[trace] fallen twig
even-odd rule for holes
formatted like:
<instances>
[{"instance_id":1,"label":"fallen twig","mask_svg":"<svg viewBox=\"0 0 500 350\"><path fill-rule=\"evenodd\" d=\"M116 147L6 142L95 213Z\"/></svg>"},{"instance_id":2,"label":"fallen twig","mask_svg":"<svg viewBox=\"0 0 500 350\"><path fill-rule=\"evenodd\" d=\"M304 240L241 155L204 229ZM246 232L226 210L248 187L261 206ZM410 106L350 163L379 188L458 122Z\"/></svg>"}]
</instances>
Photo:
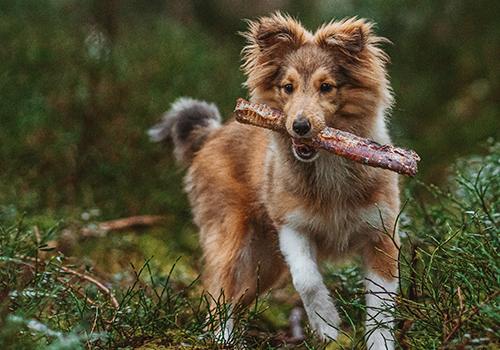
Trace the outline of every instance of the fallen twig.
<instances>
[{"instance_id":1,"label":"fallen twig","mask_svg":"<svg viewBox=\"0 0 500 350\"><path fill-rule=\"evenodd\" d=\"M114 230L118 230L132 227L145 226L152 226L162 224L165 220L165 216L144 215L146 216L136 216L125 218L104 222L99 224L97 229L93 230L88 228L84 228L83 231L84 236L103 236L108 232Z\"/></svg>"},{"instance_id":2,"label":"fallen twig","mask_svg":"<svg viewBox=\"0 0 500 350\"><path fill-rule=\"evenodd\" d=\"M459 310L459 315L453 318L457 320L451 331L447 335L444 331L443 337L443 341L442 350L446 349L447 344L450 339L460 328L464 324L462 310ZM497 297L500 293L500 291L497 291L488 296L485 302L472 308L470 313L467 315L469 319L475 316L480 311L482 306L493 299ZM459 301L461 304L461 292L459 295ZM464 306L460 306L461 309ZM454 319L450 320L451 321Z\"/></svg>"},{"instance_id":3,"label":"fallen twig","mask_svg":"<svg viewBox=\"0 0 500 350\"><path fill-rule=\"evenodd\" d=\"M91 283L97 286L104 294L109 295L111 302L115 308L119 308L119 304L112 292L112 291L105 286L100 282L93 278L63 266L58 266L57 268L67 273L74 275ZM43 259L28 257L23 257L16 255L15 258L21 259L28 260L46 267L48 262Z\"/></svg>"}]
</instances>

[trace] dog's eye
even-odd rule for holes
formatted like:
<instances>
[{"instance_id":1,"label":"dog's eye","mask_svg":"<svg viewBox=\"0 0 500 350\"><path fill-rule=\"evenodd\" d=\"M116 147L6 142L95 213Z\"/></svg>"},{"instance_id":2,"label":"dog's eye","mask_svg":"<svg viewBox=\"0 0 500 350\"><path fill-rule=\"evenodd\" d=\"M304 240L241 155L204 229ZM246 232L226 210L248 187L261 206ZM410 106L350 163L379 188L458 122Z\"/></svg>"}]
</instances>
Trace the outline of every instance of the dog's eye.
<instances>
[{"instance_id":1,"label":"dog's eye","mask_svg":"<svg viewBox=\"0 0 500 350\"><path fill-rule=\"evenodd\" d=\"M283 86L285 93L290 94L292 94L294 90L294 86L291 84L287 84Z\"/></svg>"},{"instance_id":2,"label":"dog's eye","mask_svg":"<svg viewBox=\"0 0 500 350\"><path fill-rule=\"evenodd\" d=\"M322 83L320 87L320 91L323 93L327 93L331 91L332 91L333 86L332 85L327 83Z\"/></svg>"}]
</instances>

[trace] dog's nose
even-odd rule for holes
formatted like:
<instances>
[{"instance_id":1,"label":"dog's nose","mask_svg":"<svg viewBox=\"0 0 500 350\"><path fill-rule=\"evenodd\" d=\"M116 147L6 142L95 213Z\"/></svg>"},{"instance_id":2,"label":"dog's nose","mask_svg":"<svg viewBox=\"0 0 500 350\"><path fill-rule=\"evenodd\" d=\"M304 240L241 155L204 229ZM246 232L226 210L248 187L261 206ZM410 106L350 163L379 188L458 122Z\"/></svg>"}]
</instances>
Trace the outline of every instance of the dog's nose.
<instances>
[{"instance_id":1,"label":"dog's nose","mask_svg":"<svg viewBox=\"0 0 500 350\"><path fill-rule=\"evenodd\" d=\"M292 127L294 132L298 134L299 136L303 136L308 133L311 129L311 124L309 120L305 118L301 117L301 118L296 119L293 123Z\"/></svg>"}]
</instances>

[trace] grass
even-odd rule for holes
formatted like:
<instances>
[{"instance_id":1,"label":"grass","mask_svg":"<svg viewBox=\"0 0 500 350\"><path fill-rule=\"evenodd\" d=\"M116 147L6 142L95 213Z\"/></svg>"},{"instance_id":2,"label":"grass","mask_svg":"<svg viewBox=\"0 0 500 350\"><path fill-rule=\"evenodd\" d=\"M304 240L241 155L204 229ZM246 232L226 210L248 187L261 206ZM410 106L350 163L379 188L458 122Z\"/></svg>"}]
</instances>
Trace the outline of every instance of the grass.
<instances>
[{"instance_id":1,"label":"grass","mask_svg":"<svg viewBox=\"0 0 500 350\"><path fill-rule=\"evenodd\" d=\"M179 262L171 264L167 274L154 266L155 258L146 260L138 269L130 263L128 282L117 281L88 266L82 267L53 249L53 243L70 225L51 221L43 217L31 218L20 215L11 207L3 207L0 213L0 346L7 349L171 349L176 348L209 349L230 347L219 342L216 328L227 321L230 311L224 298L215 301L203 291L198 278L193 278L189 283L176 279ZM419 182L406 191L408 202L400 216L400 230L403 240L400 256L400 290L394 315L397 321L395 332L399 349L499 349L500 342L500 144L490 144L489 155L460 160L445 190ZM258 349L290 348L307 349L363 349L364 295L359 265L351 263L343 266L325 265L325 278L342 318L342 332L337 344L324 345L317 342L307 329L304 342L290 342L286 334L291 310L301 305L289 284L285 283L267 296L262 296L250 307L237 316L238 326L233 336L235 343Z\"/></svg>"}]
</instances>

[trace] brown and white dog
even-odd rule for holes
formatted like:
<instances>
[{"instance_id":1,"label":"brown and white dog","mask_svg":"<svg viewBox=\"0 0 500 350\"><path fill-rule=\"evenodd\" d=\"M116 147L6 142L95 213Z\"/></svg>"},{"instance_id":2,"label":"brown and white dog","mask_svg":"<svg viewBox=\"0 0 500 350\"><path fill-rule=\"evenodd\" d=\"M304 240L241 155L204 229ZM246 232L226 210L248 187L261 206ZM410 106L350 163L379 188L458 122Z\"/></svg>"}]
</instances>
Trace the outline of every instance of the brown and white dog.
<instances>
[{"instance_id":1,"label":"brown and white dog","mask_svg":"<svg viewBox=\"0 0 500 350\"><path fill-rule=\"evenodd\" d=\"M251 102L266 104L285 111L289 136L232 121L222 126L217 108L204 102L187 99L179 99L165 115L163 122L152 128L149 133L155 141L173 138L175 155L180 164L190 165L185 181L195 221L199 228L205 263L203 281L205 289L216 298L223 291L227 299L244 306L251 303L256 294L269 289L288 267L295 287L301 297L312 328L324 341L338 336L339 317L320 273L319 262L324 259L340 259L359 253L364 264L367 308L366 328L368 349L394 349L394 343L391 327L393 320L387 311L392 307L391 295L397 292L397 258L399 241L395 224L400 205L397 174L390 171L369 167L302 144L299 139L312 137L327 125L385 144L390 142L386 124L386 114L393 101L385 67L387 58L377 45L385 39L373 35L371 24L361 20L351 19L324 25L313 34L296 21L280 13L249 23L249 30L244 35L248 42L244 50L244 65ZM228 325L224 335L229 339L231 330Z\"/></svg>"}]
</instances>

